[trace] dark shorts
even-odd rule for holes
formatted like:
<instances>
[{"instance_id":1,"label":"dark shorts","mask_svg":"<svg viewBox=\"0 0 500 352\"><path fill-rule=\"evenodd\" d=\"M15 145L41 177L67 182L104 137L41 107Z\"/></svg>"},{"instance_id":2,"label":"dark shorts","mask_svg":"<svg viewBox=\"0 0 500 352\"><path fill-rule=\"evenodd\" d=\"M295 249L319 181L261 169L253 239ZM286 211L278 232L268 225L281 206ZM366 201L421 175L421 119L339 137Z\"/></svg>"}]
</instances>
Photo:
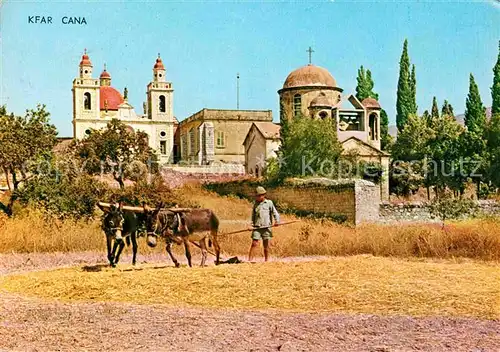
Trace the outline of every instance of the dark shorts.
<instances>
[{"instance_id":1,"label":"dark shorts","mask_svg":"<svg viewBox=\"0 0 500 352\"><path fill-rule=\"evenodd\" d=\"M252 233L251 238L252 236L252 240L269 240L273 237L272 233L270 229L266 228L267 229L261 229L253 230Z\"/></svg>"}]
</instances>

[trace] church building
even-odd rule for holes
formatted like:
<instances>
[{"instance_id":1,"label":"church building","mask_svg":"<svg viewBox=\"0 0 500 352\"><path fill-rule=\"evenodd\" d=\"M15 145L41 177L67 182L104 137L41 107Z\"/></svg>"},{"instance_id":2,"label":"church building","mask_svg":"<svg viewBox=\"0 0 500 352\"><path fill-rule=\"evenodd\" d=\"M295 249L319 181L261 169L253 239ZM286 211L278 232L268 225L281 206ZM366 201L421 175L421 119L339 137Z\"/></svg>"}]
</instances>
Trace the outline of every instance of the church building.
<instances>
[{"instance_id":1,"label":"church building","mask_svg":"<svg viewBox=\"0 0 500 352\"><path fill-rule=\"evenodd\" d=\"M314 119L330 119L336 124L338 138L342 145L344 153L356 153L360 160L378 162L382 167L383 173L380 185L381 199L388 199L389 193L389 154L381 150L380 133L380 115L381 107L377 100L371 98L367 98L360 102L354 95L345 95L331 74L325 68L309 64L293 71L289 74L280 90L278 90L280 105L280 120L293 118L295 116L302 116ZM262 170L265 166L266 159L274 156L279 144L270 142L276 139L275 134L266 139L266 132L261 132L263 138L250 139L250 134L245 141L246 158L245 162L246 172L256 175L260 173L254 170ZM266 129L261 127L253 129L253 132ZM260 147L253 145L255 143L262 143ZM256 154L255 150L261 150L260 154Z\"/></svg>"},{"instance_id":2,"label":"church building","mask_svg":"<svg viewBox=\"0 0 500 352\"><path fill-rule=\"evenodd\" d=\"M173 163L177 147L174 143L174 134L178 124L173 112L173 88L172 83L166 80L166 70L159 54L153 67L153 79L147 86L146 95L146 101L143 105L143 114L137 114L132 106L128 101L128 93L125 87L123 95L111 85L111 75L107 70L105 66L98 79L93 77L93 66L88 55L85 51L79 64L78 76L73 81L73 138L81 139L90 134L92 130L104 128L111 119L116 118L125 123L131 131L144 131L148 136L149 146L157 151L161 163Z\"/></svg>"}]
</instances>

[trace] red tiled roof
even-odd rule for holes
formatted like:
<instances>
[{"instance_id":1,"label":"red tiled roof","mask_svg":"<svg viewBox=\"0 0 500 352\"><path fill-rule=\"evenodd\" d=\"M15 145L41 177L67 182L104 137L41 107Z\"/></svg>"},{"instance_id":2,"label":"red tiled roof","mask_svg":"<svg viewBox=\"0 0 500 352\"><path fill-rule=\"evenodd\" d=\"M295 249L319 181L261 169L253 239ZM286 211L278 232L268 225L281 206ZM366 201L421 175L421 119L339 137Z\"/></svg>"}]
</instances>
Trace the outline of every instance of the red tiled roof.
<instances>
[{"instance_id":1,"label":"red tiled roof","mask_svg":"<svg viewBox=\"0 0 500 352\"><path fill-rule=\"evenodd\" d=\"M107 110L118 110L118 106L124 102L124 99L118 90L110 86L100 86L100 110L106 110L105 103L107 101Z\"/></svg>"}]
</instances>

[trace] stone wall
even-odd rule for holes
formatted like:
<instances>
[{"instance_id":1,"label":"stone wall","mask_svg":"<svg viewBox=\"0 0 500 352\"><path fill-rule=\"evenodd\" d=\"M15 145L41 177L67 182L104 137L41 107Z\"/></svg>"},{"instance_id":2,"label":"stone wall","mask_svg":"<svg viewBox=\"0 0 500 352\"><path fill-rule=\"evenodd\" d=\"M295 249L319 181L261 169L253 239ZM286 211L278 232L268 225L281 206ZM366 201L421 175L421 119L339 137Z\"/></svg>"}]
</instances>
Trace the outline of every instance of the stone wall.
<instances>
[{"instance_id":1,"label":"stone wall","mask_svg":"<svg viewBox=\"0 0 500 352\"><path fill-rule=\"evenodd\" d=\"M231 194L247 198L253 199L256 185L262 185L266 187L268 197L275 202L280 209L292 210L300 214L319 214L336 218L345 218L347 223L356 225L365 222L378 221L379 203L379 194L378 187L370 182L362 180L346 180L340 181L320 178L312 179L292 179L282 185L276 186L265 185L260 182L252 180L218 183L210 183L205 187L223 195Z\"/></svg>"},{"instance_id":2,"label":"stone wall","mask_svg":"<svg viewBox=\"0 0 500 352\"><path fill-rule=\"evenodd\" d=\"M380 204L380 222L439 222L440 220L435 218L430 212L428 203L424 202L414 202L394 203L384 202ZM500 203L492 200L479 200L477 202L479 213L485 215L500 216Z\"/></svg>"}]
</instances>

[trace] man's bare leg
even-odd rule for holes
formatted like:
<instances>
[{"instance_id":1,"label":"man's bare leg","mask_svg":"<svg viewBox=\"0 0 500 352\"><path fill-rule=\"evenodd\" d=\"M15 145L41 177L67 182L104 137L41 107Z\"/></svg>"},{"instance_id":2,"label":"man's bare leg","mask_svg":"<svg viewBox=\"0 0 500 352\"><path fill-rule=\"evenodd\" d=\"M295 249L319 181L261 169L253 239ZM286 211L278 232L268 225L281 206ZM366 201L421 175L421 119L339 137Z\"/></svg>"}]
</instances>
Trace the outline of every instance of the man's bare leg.
<instances>
[{"instance_id":1,"label":"man's bare leg","mask_svg":"<svg viewBox=\"0 0 500 352\"><path fill-rule=\"evenodd\" d=\"M271 240L267 239L263 239L264 255L266 263L268 261L269 253L269 241Z\"/></svg>"},{"instance_id":2,"label":"man's bare leg","mask_svg":"<svg viewBox=\"0 0 500 352\"><path fill-rule=\"evenodd\" d=\"M252 242L249 252L248 262L252 262L254 257L255 251L259 244L259 240L252 240Z\"/></svg>"}]
</instances>

